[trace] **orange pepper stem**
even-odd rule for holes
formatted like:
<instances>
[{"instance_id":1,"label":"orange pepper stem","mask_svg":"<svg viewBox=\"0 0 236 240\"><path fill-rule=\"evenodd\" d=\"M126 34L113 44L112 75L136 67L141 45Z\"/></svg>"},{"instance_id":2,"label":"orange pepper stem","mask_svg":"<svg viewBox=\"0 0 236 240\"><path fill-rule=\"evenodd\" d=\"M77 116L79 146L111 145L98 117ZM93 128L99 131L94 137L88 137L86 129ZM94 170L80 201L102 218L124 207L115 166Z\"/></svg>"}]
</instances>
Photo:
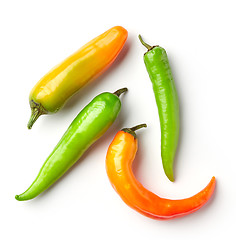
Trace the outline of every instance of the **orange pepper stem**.
<instances>
[{"instance_id":1,"label":"orange pepper stem","mask_svg":"<svg viewBox=\"0 0 236 240\"><path fill-rule=\"evenodd\" d=\"M117 96L118 97L123 93L128 91L128 89L127 88L124 88L120 89L114 92L113 94Z\"/></svg>"},{"instance_id":2,"label":"orange pepper stem","mask_svg":"<svg viewBox=\"0 0 236 240\"><path fill-rule=\"evenodd\" d=\"M126 132L130 134L135 138L137 137L135 131L140 129L144 127L148 127L147 126L146 124L139 124L141 125L137 125L131 128L125 128L120 131Z\"/></svg>"},{"instance_id":3,"label":"orange pepper stem","mask_svg":"<svg viewBox=\"0 0 236 240\"><path fill-rule=\"evenodd\" d=\"M141 125L137 125L131 128L129 128L133 131L135 131L145 127L146 129L147 125L145 124L139 124Z\"/></svg>"}]
</instances>

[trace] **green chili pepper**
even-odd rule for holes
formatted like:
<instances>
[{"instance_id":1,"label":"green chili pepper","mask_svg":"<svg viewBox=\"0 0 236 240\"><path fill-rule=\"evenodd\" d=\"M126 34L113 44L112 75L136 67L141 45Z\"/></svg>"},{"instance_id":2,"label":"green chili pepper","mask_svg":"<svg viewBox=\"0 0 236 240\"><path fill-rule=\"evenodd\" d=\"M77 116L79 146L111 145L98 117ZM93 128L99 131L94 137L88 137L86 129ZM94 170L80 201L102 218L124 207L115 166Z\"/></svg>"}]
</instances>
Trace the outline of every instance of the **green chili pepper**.
<instances>
[{"instance_id":1,"label":"green chili pepper","mask_svg":"<svg viewBox=\"0 0 236 240\"><path fill-rule=\"evenodd\" d=\"M144 62L153 86L153 89L155 96L159 114L161 129L161 152L163 167L166 175L170 181L174 181L173 166L176 151L178 143L179 133L179 108L178 97L175 85L169 63L166 51L162 47L158 46L151 46L146 43L142 40L141 36L139 34L139 38L141 42L148 50L144 55Z\"/></svg>"},{"instance_id":2,"label":"green chili pepper","mask_svg":"<svg viewBox=\"0 0 236 240\"><path fill-rule=\"evenodd\" d=\"M25 192L20 195L16 195L15 198L20 201L28 200L34 198L48 188L64 174L82 155L94 142L102 136L115 120L119 113L120 112L121 104L119 97L122 93L127 91L126 87L115 92L114 94L106 92L97 96L81 111L73 121L59 142L44 163L38 175L30 187Z\"/></svg>"}]
</instances>

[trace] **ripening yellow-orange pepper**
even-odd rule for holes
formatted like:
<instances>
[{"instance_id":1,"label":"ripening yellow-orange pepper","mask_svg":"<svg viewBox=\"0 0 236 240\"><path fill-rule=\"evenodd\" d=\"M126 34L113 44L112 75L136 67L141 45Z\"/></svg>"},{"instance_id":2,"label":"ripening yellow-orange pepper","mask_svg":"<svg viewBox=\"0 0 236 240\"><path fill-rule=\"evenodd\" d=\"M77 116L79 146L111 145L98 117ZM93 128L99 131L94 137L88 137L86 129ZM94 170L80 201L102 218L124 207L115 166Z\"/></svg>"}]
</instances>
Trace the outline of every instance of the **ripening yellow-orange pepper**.
<instances>
[{"instance_id":1,"label":"ripening yellow-orange pepper","mask_svg":"<svg viewBox=\"0 0 236 240\"><path fill-rule=\"evenodd\" d=\"M38 82L30 92L29 100L32 113L28 124L28 128L31 128L40 115L54 113L58 111L65 103L69 98L90 81L96 78L110 66L121 50L127 38L128 34L127 30L120 26L117 26L110 29L92 40L62 62L56 66L42 78Z\"/></svg>"},{"instance_id":2,"label":"ripening yellow-orange pepper","mask_svg":"<svg viewBox=\"0 0 236 240\"><path fill-rule=\"evenodd\" d=\"M142 124L131 128L125 128L118 132L114 138L108 149L106 159L106 171L112 186L126 204L138 212L150 218L161 220L167 220L187 215L198 210L210 199L214 192L216 181L214 176L206 187L198 193L188 198L175 200L160 197L147 189L135 178L132 169L132 163L135 158L138 147L138 140L135 131L142 127L146 127L146 124Z\"/></svg>"}]
</instances>

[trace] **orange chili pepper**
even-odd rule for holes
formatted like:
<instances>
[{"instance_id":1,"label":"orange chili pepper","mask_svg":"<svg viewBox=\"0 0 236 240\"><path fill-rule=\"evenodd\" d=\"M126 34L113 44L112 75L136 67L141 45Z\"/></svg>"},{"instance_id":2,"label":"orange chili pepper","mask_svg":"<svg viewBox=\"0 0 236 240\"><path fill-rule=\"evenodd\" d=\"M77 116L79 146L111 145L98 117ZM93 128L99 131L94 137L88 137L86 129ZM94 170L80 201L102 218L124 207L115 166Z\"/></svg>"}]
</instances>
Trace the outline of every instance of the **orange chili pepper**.
<instances>
[{"instance_id":1,"label":"orange chili pepper","mask_svg":"<svg viewBox=\"0 0 236 240\"><path fill-rule=\"evenodd\" d=\"M210 198L214 192L215 184L215 177L213 177L208 185L201 191L195 195L189 198L178 200L172 200L159 197L142 186L142 185L135 177L132 171L132 163L136 154L138 145L136 135L134 131L142 127L146 127L146 123L135 127L123 129L117 133L109 147L106 158L106 168L109 179L113 187L127 205L142 214L153 219L166 220L186 215L195 211L202 207Z\"/></svg>"}]
</instances>

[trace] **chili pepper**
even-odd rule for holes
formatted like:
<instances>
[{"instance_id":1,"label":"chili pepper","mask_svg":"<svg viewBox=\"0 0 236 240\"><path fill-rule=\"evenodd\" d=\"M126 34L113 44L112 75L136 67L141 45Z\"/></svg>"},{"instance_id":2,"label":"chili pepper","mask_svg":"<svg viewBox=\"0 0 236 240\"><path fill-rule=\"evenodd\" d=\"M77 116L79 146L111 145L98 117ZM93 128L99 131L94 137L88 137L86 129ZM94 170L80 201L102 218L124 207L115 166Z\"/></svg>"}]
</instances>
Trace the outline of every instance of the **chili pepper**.
<instances>
[{"instance_id":1,"label":"chili pepper","mask_svg":"<svg viewBox=\"0 0 236 240\"><path fill-rule=\"evenodd\" d=\"M45 114L49 114L57 112L65 103L68 99L90 81L96 78L110 66L121 50L127 38L128 33L122 26L117 26L112 28L89 42L50 71L42 78L39 81L30 92L29 101L32 113L28 124L28 128L31 129L33 125L40 115Z\"/></svg>"},{"instance_id":2,"label":"chili pepper","mask_svg":"<svg viewBox=\"0 0 236 240\"><path fill-rule=\"evenodd\" d=\"M174 81L172 75L167 55L165 49L159 46L151 46L146 43L142 40L141 36L139 34L139 38L141 42L148 50L144 55L144 62L146 66L147 71L151 80L154 92L159 114L161 130L161 150L162 162L164 170L166 175L170 181L174 181L173 164L178 143L179 133L179 106L177 93Z\"/></svg>"},{"instance_id":3,"label":"chili pepper","mask_svg":"<svg viewBox=\"0 0 236 240\"><path fill-rule=\"evenodd\" d=\"M65 173L68 169L72 167L88 148L98 139L102 136L115 120L119 112L120 112L121 104L119 97L122 93L127 91L126 87L115 92L114 94L106 92L97 96L81 111L73 121L59 142L44 163L38 175L30 187L25 192L20 195L16 195L15 198L20 201L27 200L34 198L49 187Z\"/></svg>"},{"instance_id":4,"label":"chili pepper","mask_svg":"<svg viewBox=\"0 0 236 240\"><path fill-rule=\"evenodd\" d=\"M215 184L215 177L213 177L208 185L201 191L197 194L189 198L178 200L172 200L159 197L142 186L142 185L135 177L132 171L132 163L136 154L138 146L136 135L134 131L142 127L147 127L143 124L132 128L125 128L117 133L109 147L106 158L106 171L112 186L126 204L138 212L150 218L161 220L166 220L183 216L193 212L202 207L210 198L214 192Z\"/></svg>"}]
</instances>

